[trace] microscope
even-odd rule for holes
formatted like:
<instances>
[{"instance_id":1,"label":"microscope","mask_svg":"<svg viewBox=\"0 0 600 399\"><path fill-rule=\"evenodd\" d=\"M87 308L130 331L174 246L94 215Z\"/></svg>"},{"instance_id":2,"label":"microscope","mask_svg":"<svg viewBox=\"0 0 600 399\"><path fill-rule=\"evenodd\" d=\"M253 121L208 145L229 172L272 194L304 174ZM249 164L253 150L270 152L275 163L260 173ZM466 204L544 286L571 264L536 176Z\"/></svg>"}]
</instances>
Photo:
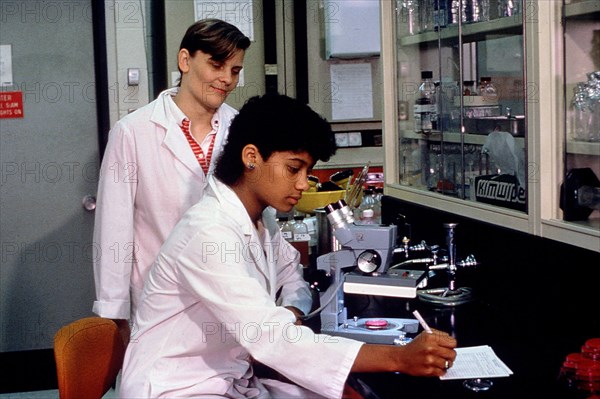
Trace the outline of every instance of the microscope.
<instances>
[{"instance_id":1,"label":"microscope","mask_svg":"<svg viewBox=\"0 0 600 399\"><path fill-rule=\"evenodd\" d=\"M390 269L398 232L396 225L356 225L351 210L343 199L324 208L341 249L317 257L317 269L323 271L331 280L329 286L320 293L321 307L321 332L336 336L342 336L369 343L402 345L410 341L405 333L417 333L420 323L414 319L388 318L356 318L348 319L347 310L344 304L344 293L405 298L416 298L418 288L426 283L426 271L403 269Z\"/></svg>"},{"instance_id":2,"label":"microscope","mask_svg":"<svg viewBox=\"0 0 600 399\"><path fill-rule=\"evenodd\" d=\"M456 256L455 231L457 223L445 223L447 256L439 257L439 245L429 245L424 241L416 245L409 245L410 239L404 238L401 245L397 247L398 225L355 225L351 209L343 200L325 206L325 212L338 244L339 249L317 257L317 271L326 276L325 284L315 287L320 293L320 305L321 332L355 339L368 343L403 345L411 341L405 334L418 332L419 322L415 319L387 318L348 318L348 313L344 303L344 294L353 294L405 298L417 298L421 301L444 306L456 306L472 301L471 288L458 286L456 282L456 273L459 268L474 266L478 264L473 255L469 255L465 260L458 260ZM447 287L425 289L431 276L440 271L445 271L448 278ZM404 261L391 265L393 257L397 254L405 257ZM415 265L422 265L422 270L410 269ZM417 256L425 252L430 256Z\"/></svg>"}]
</instances>

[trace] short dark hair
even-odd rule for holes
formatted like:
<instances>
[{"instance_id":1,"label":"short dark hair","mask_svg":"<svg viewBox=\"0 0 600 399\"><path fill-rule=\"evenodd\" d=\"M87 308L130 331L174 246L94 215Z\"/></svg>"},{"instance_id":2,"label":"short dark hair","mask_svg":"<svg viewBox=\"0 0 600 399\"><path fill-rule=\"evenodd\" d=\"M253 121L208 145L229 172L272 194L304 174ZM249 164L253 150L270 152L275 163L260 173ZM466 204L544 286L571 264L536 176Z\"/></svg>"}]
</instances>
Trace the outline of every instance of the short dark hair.
<instances>
[{"instance_id":1,"label":"short dark hair","mask_svg":"<svg viewBox=\"0 0 600 399\"><path fill-rule=\"evenodd\" d=\"M232 185L240 179L244 172L245 166L242 160L242 149L249 144L253 144L257 147L262 158L266 160L275 152L287 151L298 152L304 151L308 152L315 162L319 160L326 161L336 152L335 138L329 123L306 104L285 95L274 93L270 93L262 96L256 96L249 99L234 118L230 126L228 138L215 169L215 176L228 185Z\"/></svg>"},{"instance_id":2,"label":"short dark hair","mask_svg":"<svg viewBox=\"0 0 600 399\"><path fill-rule=\"evenodd\" d=\"M187 49L192 56L199 50L206 54L210 54L213 60L220 61L224 61L230 58L237 50L246 50L250 45L250 39L243 34L237 27L227 22L217 19L206 19L198 20L188 28L181 42L179 50Z\"/></svg>"}]
</instances>

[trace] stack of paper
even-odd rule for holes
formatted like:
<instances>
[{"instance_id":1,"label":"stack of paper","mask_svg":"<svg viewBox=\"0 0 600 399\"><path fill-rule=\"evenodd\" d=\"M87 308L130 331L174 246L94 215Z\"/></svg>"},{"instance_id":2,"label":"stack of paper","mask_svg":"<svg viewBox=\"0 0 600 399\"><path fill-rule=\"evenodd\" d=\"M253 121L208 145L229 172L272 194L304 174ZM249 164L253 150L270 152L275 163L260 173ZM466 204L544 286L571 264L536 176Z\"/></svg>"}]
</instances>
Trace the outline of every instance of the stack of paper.
<instances>
[{"instance_id":1,"label":"stack of paper","mask_svg":"<svg viewBox=\"0 0 600 399\"><path fill-rule=\"evenodd\" d=\"M440 377L441 380L481 378L506 377L514 373L498 357L490 346L485 345L481 346L456 348L457 356L451 368L447 370L446 374Z\"/></svg>"}]
</instances>

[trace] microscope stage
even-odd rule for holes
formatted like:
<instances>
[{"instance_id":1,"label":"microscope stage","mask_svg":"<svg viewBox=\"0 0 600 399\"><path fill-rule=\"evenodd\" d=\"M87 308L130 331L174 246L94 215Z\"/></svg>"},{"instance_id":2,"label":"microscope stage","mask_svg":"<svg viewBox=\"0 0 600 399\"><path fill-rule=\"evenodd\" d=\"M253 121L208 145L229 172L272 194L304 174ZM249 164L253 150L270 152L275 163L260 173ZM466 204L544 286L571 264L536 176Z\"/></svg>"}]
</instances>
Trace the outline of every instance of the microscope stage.
<instances>
[{"instance_id":1,"label":"microscope stage","mask_svg":"<svg viewBox=\"0 0 600 399\"><path fill-rule=\"evenodd\" d=\"M418 332L419 324L417 320L413 319L383 318L362 318L360 319L349 319L343 324L332 330L327 330L323 329L322 332L334 336L340 336L361 341L366 343L394 345L406 333L414 333Z\"/></svg>"}]
</instances>

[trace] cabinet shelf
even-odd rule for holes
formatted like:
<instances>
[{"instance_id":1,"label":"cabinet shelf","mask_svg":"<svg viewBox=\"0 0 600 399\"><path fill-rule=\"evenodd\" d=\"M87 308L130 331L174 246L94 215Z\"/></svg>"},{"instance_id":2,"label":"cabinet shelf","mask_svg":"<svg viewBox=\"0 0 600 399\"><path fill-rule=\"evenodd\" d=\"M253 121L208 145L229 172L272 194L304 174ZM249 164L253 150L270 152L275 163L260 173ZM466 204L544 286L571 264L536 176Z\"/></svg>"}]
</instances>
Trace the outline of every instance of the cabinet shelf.
<instances>
[{"instance_id":1,"label":"cabinet shelf","mask_svg":"<svg viewBox=\"0 0 600 399\"><path fill-rule=\"evenodd\" d=\"M598 18L598 15L594 14L600 14L600 1L596 0L587 0L565 5L565 17L569 18L572 17L583 17Z\"/></svg>"},{"instance_id":2,"label":"cabinet shelf","mask_svg":"<svg viewBox=\"0 0 600 399\"><path fill-rule=\"evenodd\" d=\"M600 143L592 142L587 142L567 140L567 153L574 154L600 156Z\"/></svg>"},{"instance_id":3,"label":"cabinet shelf","mask_svg":"<svg viewBox=\"0 0 600 399\"><path fill-rule=\"evenodd\" d=\"M493 33L512 34L522 34L522 15L499 18L484 22L480 22L462 25L462 34L464 42L477 41L485 39L485 35ZM404 46L424 43L437 42L438 34L443 41L458 38L458 25L451 25L444 28L439 32L432 31L404 37L400 39L400 44Z\"/></svg>"},{"instance_id":4,"label":"cabinet shelf","mask_svg":"<svg viewBox=\"0 0 600 399\"><path fill-rule=\"evenodd\" d=\"M457 132L444 132L443 134L440 132L433 132L428 135L419 134L409 130L407 131L401 130L399 135L403 138L408 139L415 139L431 141L443 141L449 143L461 143L461 133ZM484 145L488 135L480 134L467 134L463 134L464 144ZM524 137L515 137L515 140L524 146Z\"/></svg>"},{"instance_id":5,"label":"cabinet shelf","mask_svg":"<svg viewBox=\"0 0 600 399\"><path fill-rule=\"evenodd\" d=\"M594 34L600 27L600 0L517 0L524 12L515 16L462 25L460 31L456 25L414 35L406 35L406 22L397 18L393 2L381 0L382 50L384 85L384 142L396 144L385 151L386 194L413 203L457 214L598 252L600 248L600 214L596 210L584 221L566 221L559 191L568 169L589 167L600 177L600 143L568 140L572 130L566 93L572 93L575 84L584 81L589 72L597 70ZM478 133L488 130L479 126L472 128L466 123L464 132L454 125L449 131L435 132L426 135L415 133L415 121L406 119L413 111L411 104L415 103L408 90L417 78L416 70L440 70L440 76L455 81L491 75L502 87L526 87L528 92L511 97L509 106L524 115L524 127L515 137L515 145L524 156L527 184L522 186L525 210L509 207L495 192L483 193L480 198L492 198L494 202L470 200L427 190L442 179L452 184L456 179L453 173L432 172L431 164L442 171L464 168L468 161L475 160L479 146L485 145L488 135ZM531 101L529 88L535 87L535 101ZM457 161L457 148L464 161ZM458 43L463 43L462 52L457 50ZM521 53L516 52L519 45L523 47ZM438 153L449 155L438 159Z\"/></svg>"}]
</instances>

